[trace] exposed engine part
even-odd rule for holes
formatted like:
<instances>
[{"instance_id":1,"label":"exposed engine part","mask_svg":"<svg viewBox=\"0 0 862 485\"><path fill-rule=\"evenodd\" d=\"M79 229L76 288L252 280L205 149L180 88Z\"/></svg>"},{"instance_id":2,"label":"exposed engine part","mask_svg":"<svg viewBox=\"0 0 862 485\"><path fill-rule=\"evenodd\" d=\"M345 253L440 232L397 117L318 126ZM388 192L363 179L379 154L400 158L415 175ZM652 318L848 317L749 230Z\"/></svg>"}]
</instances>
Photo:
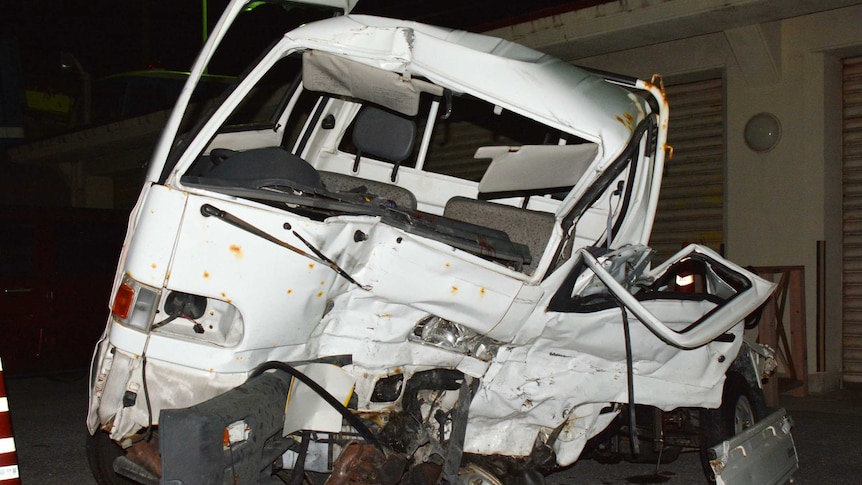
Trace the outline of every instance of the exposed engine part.
<instances>
[{"instance_id":1,"label":"exposed engine part","mask_svg":"<svg viewBox=\"0 0 862 485\"><path fill-rule=\"evenodd\" d=\"M399 454L391 454L387 457L379 449L369 444L355 441L348 444L336 461L326 485L349 485L359 483L386 485L393 485L399 483L406 464L406 458Z\"/></svg>"}]
</instances>

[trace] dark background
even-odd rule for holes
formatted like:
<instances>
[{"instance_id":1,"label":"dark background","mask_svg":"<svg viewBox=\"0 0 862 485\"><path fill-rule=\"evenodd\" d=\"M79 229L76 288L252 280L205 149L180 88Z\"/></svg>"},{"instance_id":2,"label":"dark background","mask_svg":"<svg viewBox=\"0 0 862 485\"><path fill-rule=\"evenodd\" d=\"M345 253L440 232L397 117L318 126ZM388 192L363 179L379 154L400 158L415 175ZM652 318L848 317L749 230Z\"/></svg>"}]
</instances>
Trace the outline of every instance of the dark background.
<instances>
[{"instance_id":1,"label":"dark background","mask_svg":"<svg viewBox=\"0 0 862 485\"><path fill-rule=\"evenodd\" d=\"M173 70L188 70L202 44L204 8L206 4L208 29L214 26L228 1L224 0L178 0L168 1L146 0L1 0L0 5L0 38L12 39L18 44L21 55L21 66L30 87L46 87L58 82L60 51L72 53L95 78L121 72L157 67ZM507 2L480 0L466 2L462 0L360 0L353 12L416 20L434 25L478 31L565 11L588 7L609 0L532 0L528 2ZM275 27L283 32L283 19L272 13L282 8L268 5L252 11L253 27L246 29L245 36L251 45L259 41ZM298 7L292 15L296 24L327 14ZM237 65L226 62L224 74L237 74ZM238 58L250 59L247 54Z\"/></svg>"}]
</instances>

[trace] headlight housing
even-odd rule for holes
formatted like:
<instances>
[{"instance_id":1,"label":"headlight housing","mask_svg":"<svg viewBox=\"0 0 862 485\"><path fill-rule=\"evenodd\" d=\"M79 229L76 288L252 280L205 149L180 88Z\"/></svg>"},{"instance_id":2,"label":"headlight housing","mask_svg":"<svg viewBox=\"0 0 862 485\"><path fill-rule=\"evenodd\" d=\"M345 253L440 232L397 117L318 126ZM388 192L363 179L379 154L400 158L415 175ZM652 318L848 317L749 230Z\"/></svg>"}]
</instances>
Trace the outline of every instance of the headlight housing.
<instances>
[{"instance_id":1,"label":"headlight housing","mask_svg":"<svg viewBox=\"0 0 862 485\"><path fill-rule=\"evenodd\" d=\"M161 309L165 317L151 326L152 331L167 336L203 342L224 347L236 346L242 339L244 332L244 321L237 307L232 302L176 291L170 290L166 293Z\"/></svg>"},{"instance_id":2,"label":"headlight housing","mask_svg":"<svg viewBox=\"0 0 862 485\"><path fill-rule=\"evenodd\" d=\"M410 341L468 355L483 361L489 361L493 359L502 342L480 334L462 325L434 315L428 315L419 321L408 338Z\"/></svg>"},{"instance_id":3,"label":"headlight housing","mask_svg":"<svg viewBox=\"0 0 862 485\"><path fill-rule=\"evenodd\" d=\"M188 339L225 347L235 346L240 342L244 334L244 322L238 309L230 302L182 292L166 290L162 299L163 291L140 283L126 274L116 292L111 309L114 318L122 325L144 332L155 332L167 336ZM155 323L156 315L162 315L159 321Z\"/></svg>"},{"instance_id":4,"label":"headlight housing","mask_svg":"<svg viewBox=\"0 0 862 485\"><path fill-rule=\"evenodd\" d=\"M154 319L161 292L160 290L143 284L135 280L130 275L126 274L116 292L111 309L113 315L118 321L126 326L147 332Z\"/></svg>"}]
</instances>

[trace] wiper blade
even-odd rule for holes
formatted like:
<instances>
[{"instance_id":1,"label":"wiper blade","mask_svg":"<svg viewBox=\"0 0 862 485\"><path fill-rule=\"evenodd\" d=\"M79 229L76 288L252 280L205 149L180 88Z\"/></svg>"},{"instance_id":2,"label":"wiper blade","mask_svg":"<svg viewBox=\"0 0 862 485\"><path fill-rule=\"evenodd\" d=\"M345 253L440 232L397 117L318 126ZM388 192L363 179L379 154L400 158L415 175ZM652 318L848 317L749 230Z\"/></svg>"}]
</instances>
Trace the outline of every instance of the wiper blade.
<instances>
[{"instance_id":1,"label":"wiper blade","mask_svg":"<svg viewBox=\"0 0 862 485\"><path fill-rule=\"evenodd\" d=\"M313 251L314 254L310 254L299 248L287 242L281 240L245 221L227 212L217 208L209 204L204 204L201 208L201 214L205 217L215 217L229 224L296 253L318 263L328 266L351 283L366 291L370 291L372 287L369 285L362 285L359 283L336 263L324 255L296 232L292 231L295 236Z\"/></svg>"}]
</instances>

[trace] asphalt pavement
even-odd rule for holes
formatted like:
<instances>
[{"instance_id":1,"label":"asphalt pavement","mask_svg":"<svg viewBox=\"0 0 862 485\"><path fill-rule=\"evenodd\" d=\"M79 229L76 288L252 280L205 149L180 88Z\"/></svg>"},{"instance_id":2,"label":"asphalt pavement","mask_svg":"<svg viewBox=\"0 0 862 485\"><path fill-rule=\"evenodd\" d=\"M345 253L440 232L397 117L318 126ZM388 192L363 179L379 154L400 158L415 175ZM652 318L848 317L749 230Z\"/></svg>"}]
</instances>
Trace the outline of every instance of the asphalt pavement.
<instances>
[{"instance_id":1,"label":"asphalt pavement","mask_svg":"<svg viewBox=\"0 0 862 485\"><path fill-rule=\"evenodd\" d=\"M87 378L83 371L36 377L5 377L22 482L26 485L90 485L96 483L90 474L84 450L87 403ZM862 448L859 443L862 432L862 390L843 390L832 393L804 398L782 397L781 404L791 413L794 423L793 433L800 461L800 468L793 480L793 484L814 485L826 484L837 485L862 483ZM601 485L664 483L675 485L705 484L696 453L687 453L672 463L660 466L627 464L605 465L589 460L584 460L567 469L552 474L545 479L548 485L578 484Z\"/></svg>"}]
</instances>

